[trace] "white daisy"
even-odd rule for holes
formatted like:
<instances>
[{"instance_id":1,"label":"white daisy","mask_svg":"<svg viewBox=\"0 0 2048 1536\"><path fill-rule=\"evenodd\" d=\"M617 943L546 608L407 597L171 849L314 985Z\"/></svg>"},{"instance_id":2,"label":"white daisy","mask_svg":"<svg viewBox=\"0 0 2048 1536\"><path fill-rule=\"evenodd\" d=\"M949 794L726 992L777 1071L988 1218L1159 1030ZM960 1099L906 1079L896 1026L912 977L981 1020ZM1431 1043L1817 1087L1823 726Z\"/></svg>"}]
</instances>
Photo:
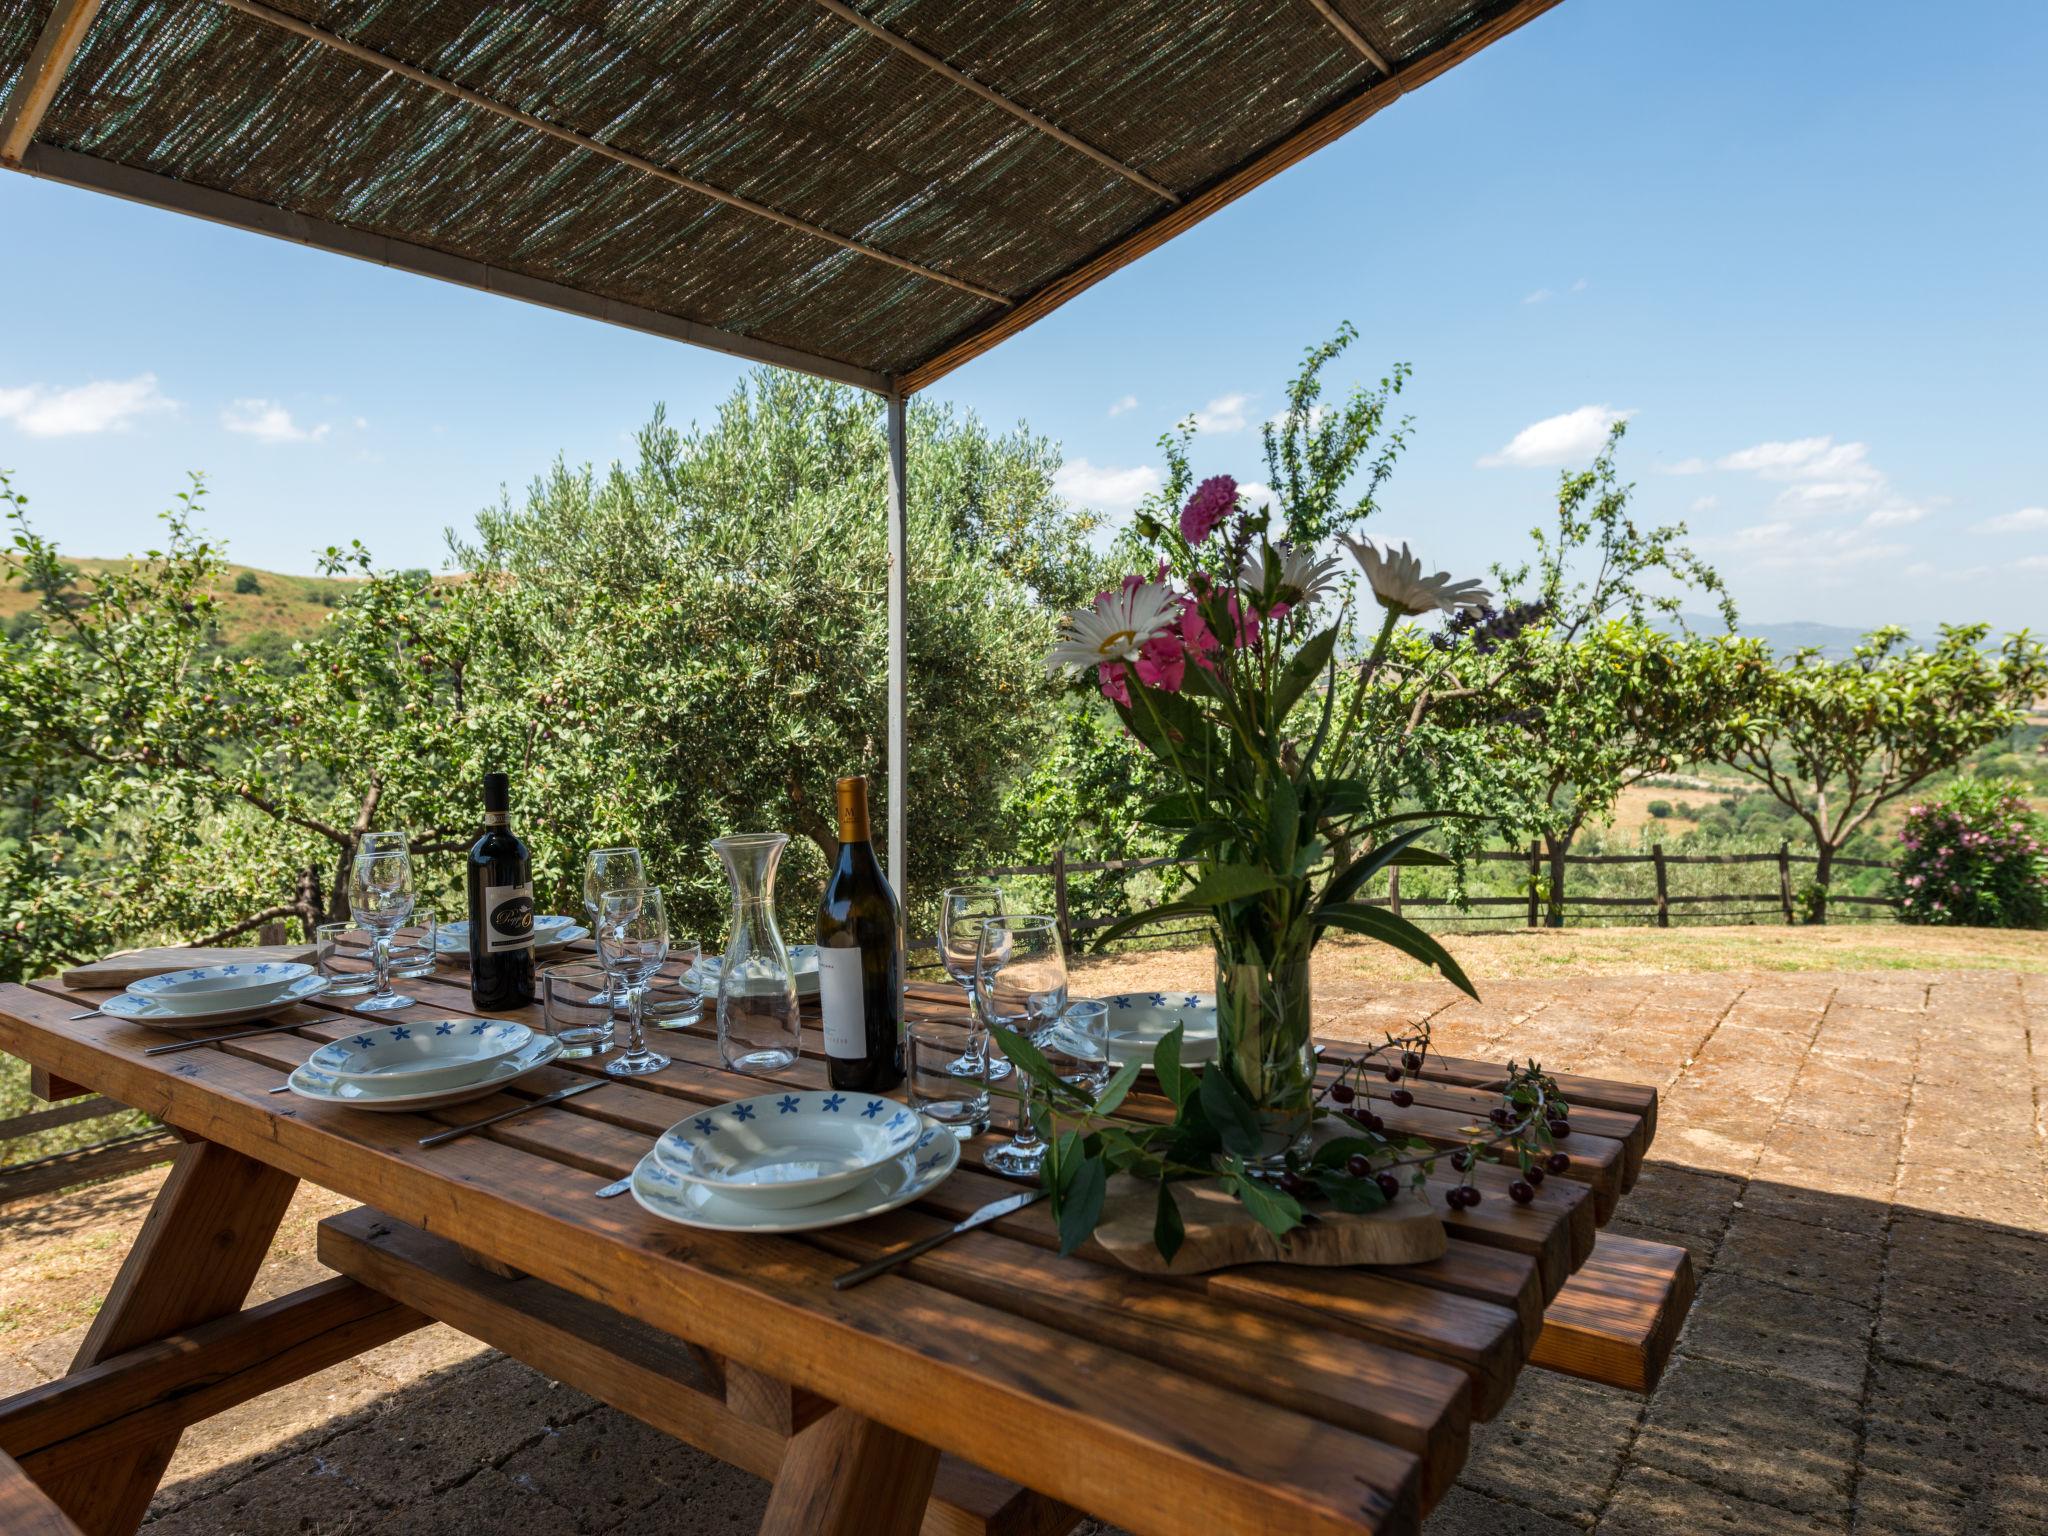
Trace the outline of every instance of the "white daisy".
<instances>
[{"instance_id":1,"label":"white daisy","mask_svg":"<svg viewBox=\"0 0 2048 1536\"><path fill-rule=\"evenodd\" d=\"M1475 580L1453 581L1448 572L1422 576L1421 563L1404 542L1398 550L1383 551L1371 541L1339 535L1367 577L1380 604L1399 613L1415 616L1439 609L1452 612L1462 609L1478 610L1491 602L1492 594Z\"/></svg>"},{"instance_id":2,"label":"white daisy","mask_svg":"<svg viewBox=\"0 0 2048 1536\"><path fill-rule=\"evenodd\" d=\"M1062 621L1062 636L1044 660L1049 673L1065 667L1079 670L1113 661L1136 662L1142 645L1173 628L1179 616L1179 603L1171 588L1160 581L1129 585L1101 594L1091 606L1071 610Z\"/></svg>"},{"instance_id":3,"label":"white daisy","mask_svg":"<svg viewBox=\"0 0 2048 1536\"><path fill-rule=\"evenodd\" d=\"M1312 602L1335 587L1335 575L1340 563L1334 555L1318 559L1313 548L1302 550L1282 541L1270 546L1279 559L1280 577L1275 601L1292 606ZM1252 594L1262 593L1265 585L1265 558L1262 550L1254 549L1247 552L1238 583L1241 589Z\"/></svg>"}]
</instances>

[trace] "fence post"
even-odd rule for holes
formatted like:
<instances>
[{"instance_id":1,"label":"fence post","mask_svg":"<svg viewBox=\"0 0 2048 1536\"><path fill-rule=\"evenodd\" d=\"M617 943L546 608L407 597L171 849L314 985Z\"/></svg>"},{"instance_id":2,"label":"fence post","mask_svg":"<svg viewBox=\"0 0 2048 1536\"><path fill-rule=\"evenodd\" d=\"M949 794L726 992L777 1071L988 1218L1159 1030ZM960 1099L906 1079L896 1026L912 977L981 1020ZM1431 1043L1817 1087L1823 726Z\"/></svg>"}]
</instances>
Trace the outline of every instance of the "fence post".
<instances>
[{"instance_id":1,"label":"fence post","mask_svg":"<svg viewBox=\"0 0 2048 1536\"><path fill-rule=\"evenodd\" d=\"M1790 867L1789 840L1783 840L1777 857L1781 903L1784 920L1788 925L1795 922L1795 918Z\"/></svg>"},{"instance_id":2,"label":"fence post","mask_svg":"<svg viewBox=\"0 0 2048 1536\"><path fill-rule=\"evenodd\" d=\"M1667 868L1661 843L1653 843L1652 850L1656 895L1656 926L1666 928L1670 927L1667 873Z\"/></svg>"},{"instance_id":3,"label":"fence post","mask_svg":"<svg viewBox=\"0 0 2048 1536\"><path fill-rule=\"evenodd\" d=\"M1063 842L1057 849L1052 862L1056 926L1064 953L1075 954L1069 912L1067 864L1067 845Z\"/></svg>"},{"instance_id":4,"label":"fence post","mask_svg":"<svg viewBox=\"0 0 2048 1536\"><path fill-rule=\"evenodd\" d=\"M281 921L273 921L264 924L258 929L257 942L259 946L283 946L287 941L287 932L285 924Z\"/></svg>"},{"instance_id":5,"label":"fence post","mask_svg":"<svg viewBox=\"0 0 2048 1536\"><path fill-rule=\"evenodd\" d=\"M1529 882L1529 894L1527 914L1527 925L1531 930L1539 927L1539 901L1538 892L1542 874L1539 842L1531 841L1528 858Z\"/></svg>"},{"instance_id":6,"label":"fence post","mask_svg":"<svg viewBox=\"0 0 2048 1536\"><path fill-rule=\"evenodd\" d=\"M1401 872L1399 865L1390 869L1390 883L1389 888L1391 911L1397 917L1401 915L1402 907L1400 884Z\"/></svg>"}]
</instances>

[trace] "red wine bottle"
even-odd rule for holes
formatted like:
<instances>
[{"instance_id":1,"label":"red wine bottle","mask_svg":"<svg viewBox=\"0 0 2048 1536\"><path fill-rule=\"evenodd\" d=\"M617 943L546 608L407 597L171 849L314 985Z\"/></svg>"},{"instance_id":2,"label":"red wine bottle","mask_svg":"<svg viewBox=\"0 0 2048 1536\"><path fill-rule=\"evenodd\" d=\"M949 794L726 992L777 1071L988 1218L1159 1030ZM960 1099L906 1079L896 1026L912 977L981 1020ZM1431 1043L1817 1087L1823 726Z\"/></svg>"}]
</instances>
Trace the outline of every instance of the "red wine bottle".
<instances>
[{"instance_id":1,"label":"red wine bottle","mask_svg":"<svg viewBox=\"0 0 2048 1536\"><path fill-rule=\"evenodd\" d=\"M486 773L483 783L485 813L482 833L469 852L467 874L471 1003L483 1011L507 1011L530 1005L534 996L534 902L529 849L510 827L508 777L502 773Z\"/></svg>"},{"instance_id":2,"label":"red wine bottle","mask_svg":"<svg viewBox=\"0 0 2048 1536\"><path fill-rule=\"evenodd\" d=\"M829 1080L834 1089L878 1093L903 1081L902 1040L904 956L904 930L901 907L878 862L871 838L866 777L842 777L837 784L839 854L820 907L817 935L820 969L820 995Z\"/></svg>"}]
</instances>

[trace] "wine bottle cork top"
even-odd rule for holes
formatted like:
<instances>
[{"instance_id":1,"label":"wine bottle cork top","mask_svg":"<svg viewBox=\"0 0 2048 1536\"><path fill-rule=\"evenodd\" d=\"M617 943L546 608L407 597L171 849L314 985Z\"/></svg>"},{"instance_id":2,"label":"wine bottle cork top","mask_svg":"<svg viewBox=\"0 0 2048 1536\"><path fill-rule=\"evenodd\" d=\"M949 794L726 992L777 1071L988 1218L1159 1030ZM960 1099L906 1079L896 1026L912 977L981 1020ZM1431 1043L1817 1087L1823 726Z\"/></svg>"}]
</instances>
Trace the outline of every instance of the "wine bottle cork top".
<instances>
[{"instance_id":1,"label":"wine bottle cork top","mask_svg":"<svg viewBox=\"0 0 2048 1536\"><path fill-rule=\"evenodd\" d=\"M838 778L836 786L838 833L840 842L860 842L869 840L868 781L864 774Z\"/></svg>"}]
</instances>

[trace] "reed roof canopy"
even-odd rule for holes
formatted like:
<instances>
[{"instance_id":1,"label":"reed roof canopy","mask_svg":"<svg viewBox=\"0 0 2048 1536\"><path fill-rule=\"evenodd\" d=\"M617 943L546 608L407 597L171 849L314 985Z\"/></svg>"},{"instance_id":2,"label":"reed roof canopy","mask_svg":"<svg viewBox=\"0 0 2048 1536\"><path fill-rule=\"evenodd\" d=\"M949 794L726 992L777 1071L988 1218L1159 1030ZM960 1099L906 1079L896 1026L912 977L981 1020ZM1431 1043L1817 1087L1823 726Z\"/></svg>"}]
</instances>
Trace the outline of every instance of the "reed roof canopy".
<instances>
[{"instance_id":1,"label":"reed roof canopy","mask_svg":"<svg viewBox=\"0 0 2048 1536\"><path fill-rule=\"evenodd\" d=\"M0 0L0 162L30 173L897 395L928 385L1556 3L1552 0L421 0Z\"/></svg>"}]
</instances>

